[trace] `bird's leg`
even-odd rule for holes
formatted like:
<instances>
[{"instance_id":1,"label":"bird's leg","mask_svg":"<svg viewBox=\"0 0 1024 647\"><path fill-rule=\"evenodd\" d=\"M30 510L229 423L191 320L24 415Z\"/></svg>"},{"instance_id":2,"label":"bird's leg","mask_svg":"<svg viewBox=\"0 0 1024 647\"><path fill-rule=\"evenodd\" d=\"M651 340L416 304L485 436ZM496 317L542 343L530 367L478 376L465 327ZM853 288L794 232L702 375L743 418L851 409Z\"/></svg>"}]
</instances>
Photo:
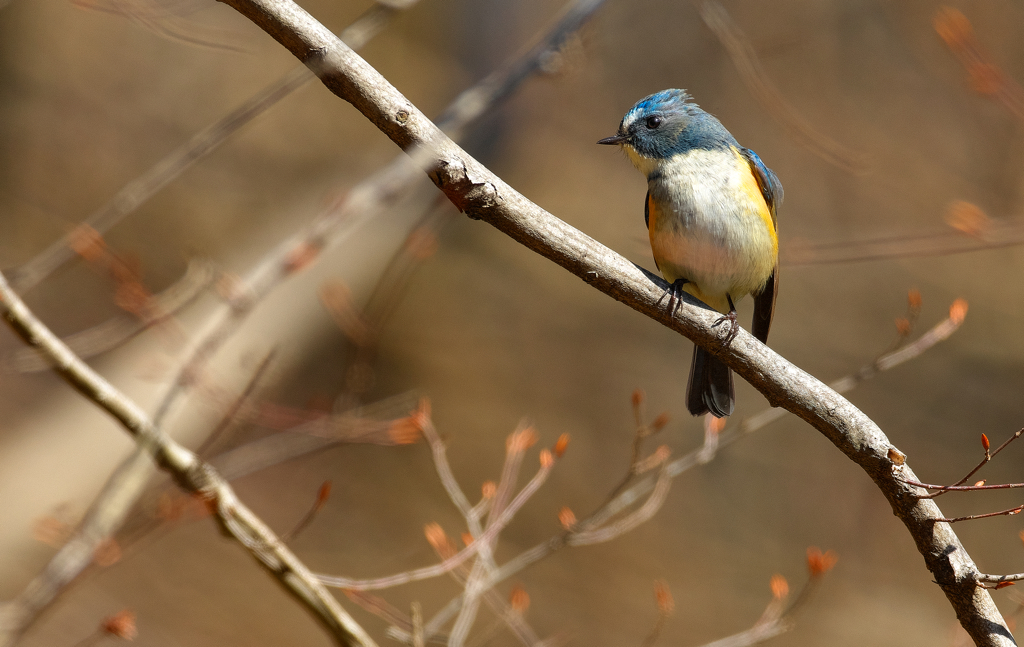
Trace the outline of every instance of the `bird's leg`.
<instances>
[{"instance_id":1,"label":"bird's leg","mask_svg":"<svg viewBox=\"0 0 1024 647\"><path fill-rule=\"evenodd\" d=\"M667 295L669 297L668 308L670 314L673 318L677 313L683 292L683 287L691 281L684 278L679 278L674 281L666 290L662 296L655 305L660 305L662 301Z\"/></svg>"},{"instance_id":2,"label":"bird's leg","mask_svg":"<svg viewBox=\"0 0 1024 647\"><path fill-rule=\"evenodd\" d=\"M715 327L727 321L730 321L730 330L724 342L724 346L729 347L739 331L739 327L736 310L730 295L726 294L730 310L730 312L717 320L713 327Z\"/></svg>"}]
</instances>

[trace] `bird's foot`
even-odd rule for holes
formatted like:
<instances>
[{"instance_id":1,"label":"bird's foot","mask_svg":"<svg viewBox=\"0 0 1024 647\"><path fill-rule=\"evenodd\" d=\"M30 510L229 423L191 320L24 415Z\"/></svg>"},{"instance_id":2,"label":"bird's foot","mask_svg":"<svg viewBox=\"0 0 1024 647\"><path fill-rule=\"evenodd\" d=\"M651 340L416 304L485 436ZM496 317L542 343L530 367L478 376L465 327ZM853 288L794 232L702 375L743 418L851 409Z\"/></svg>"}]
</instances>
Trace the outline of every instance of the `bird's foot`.
<instances>
[{"instance_id":1,"label":"bird's foot","mask_svg":"<svg viewBox=\"0 0 1024 647\"><path fill-rule=\"evenodd\" d=\"M724 341L724 346L729 347L739 332L739 326L736 309L732 301L731 296L727 296L728 301L730 308L730 312L724 315L717 320L713 326L716 327L727 321L730 323L730 329Z\"/></svg>"},{"instance_id":2,"label":"bird's foot","mask_svg":"<svg viewBox=\"0 0 1024 647\"><path fill-rule=\"evenodd\" d=\"M682 278L676 280L667 288L662 296L655 305L660 305L667 295L668 299L668 311L673 318L678 311L681 302L683 291L683 287L690 282L688 279Z\"/></svg>"}]
</instances>

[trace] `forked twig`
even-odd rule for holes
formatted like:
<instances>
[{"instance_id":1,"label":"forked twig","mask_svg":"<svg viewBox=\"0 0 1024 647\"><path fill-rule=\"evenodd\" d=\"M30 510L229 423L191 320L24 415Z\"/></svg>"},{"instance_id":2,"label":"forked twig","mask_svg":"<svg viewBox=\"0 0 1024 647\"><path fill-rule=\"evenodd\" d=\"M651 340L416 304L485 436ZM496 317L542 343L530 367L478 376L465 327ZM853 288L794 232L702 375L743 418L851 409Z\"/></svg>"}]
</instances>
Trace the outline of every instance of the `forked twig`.
<instances>
[{"instance_id":1,"label":"forked twig","mask_svg":"<svg viewBox=\"0 0 1024 647\"><path fill-rule=\"evenodd\" d=\"M989 441L986 435L982 433L982 443L984 451L984 457L977 465L962 478L952 485L943 485L927 484L910 480L903 480L908 484L928 490L938 490L934 494L918 495L921 499L935 498L949 491L971 491L1024 488L1024 483L987 485L982 482L969 486L962 485L968 480L1012 442L1024 434L1024 427L1012 435L994 451L989 450ZM984 516L996 516L996 514Z\"/></svg>"}]
</instances>

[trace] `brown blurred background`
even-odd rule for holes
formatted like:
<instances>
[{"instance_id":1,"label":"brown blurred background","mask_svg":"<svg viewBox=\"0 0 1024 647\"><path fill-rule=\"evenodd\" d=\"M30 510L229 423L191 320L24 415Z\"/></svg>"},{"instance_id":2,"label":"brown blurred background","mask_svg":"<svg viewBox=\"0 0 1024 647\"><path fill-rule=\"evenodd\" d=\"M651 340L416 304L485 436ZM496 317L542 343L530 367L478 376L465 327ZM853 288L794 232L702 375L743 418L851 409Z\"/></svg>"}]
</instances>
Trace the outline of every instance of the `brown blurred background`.
<instances>
[{"instance_id":1,"label":"brown blurred background","mask_svg":"<svg viewBox=\"0 0 1024 647\"><path fill-rule=\"evenodd\" d=\"M642 266L653 268L642 218L643 179L621 154L597 145L638 98L666 87L684 87L779 175L787 191L779 222L783 249L950 231L946 213L954 199L972 202L996 222L1021 217L1024 140L1014 105L1015 79L1024 79L1024 7L1004 0L957 3L997 71L974 81L933 28L940 2L728 0L724 5L763 65L762 76L818 138L809 145L759 96L692 3L610 0L566 51L557 73L535 78L478 124L465 142L467 149L533 201ZM954 644L955 617L903 528L868 478L807 424L787 416L677 479L656 519L608 544L562 551L514 578L532 596L528 619L541 636L562 632L576 645L638 645L657 617L651 583L665 579L677 602L660 644L698 645L750 627L770 598L769 577L781 572L795 589L806 579L806 546L834 549L840 560L780 645ZM558 532L557 510L568 505L581 517L601 503L625 472L632 435L631 392L643 388L651 417L664 410L672 419L660 438L677 456L699 445L703 427L684 410L690 342L598 293L481 222L453 215L439 233L437 252L413 273L381 340L369 400L427 395L459 480L472 495L501 469L505 437L525 416L549 446L564 432L573 442L549 481L501 538L500 561ZM11 0L0 11L2 268L24 264L184 140L296 65L287 51L224 5L191 0L143 5L172 38L125 16L121 1ZM919 332L939 321L958 296L971 303L965 325L948 342L856 389L850 399L876 421L926 481L953 482L980 458L979 433L998 443L1022 426L1024 251L1011 246L972 252L842 263L784 264L771 347L824 382L852 373L890 345L911 288L924 296ZM225 271L242 274L273 246L398 153L396 148L350 106L313 82L264 115L145 204L104 238L112 251L137 262L145 287L156 292L175 282L192 258L211 258ZM117 564L91 571L28 632L24 645L72 645L121 607L137 611L141 645L330 644L317 626L208 519L178 526L126 551ZM434 562L421 528L437 520L455 537L464 530L437 480L425 445L401 446L343 445L237 480L240 495L279 532L296 523L325 479L333 482L333 498L292 546L313 570L368 578ZM129 444L122 431L47 373L7 373L0 381L0 600L14 597L55 552L33 538L33 524L48 514L78 519ZM342 392L353 349L316 297L324 282L343 281L361 304L423 208L406 202L374 221L265 301L210 371L232 391L268 349L278 349L261 398L299 408L332 402ZM560 11L558 2L419 2L363 49L363 56L427 114L437 114L457 93L521 50ZM78 259L28 293L29 304L60 334L81 330L119 314L109 276ZM153 331L92 362L120 386L151 407L183 342L165 331ZM955 528L983 572L1024 571L1016 516L960 524ZM167 430L195 447L222 413L224 402L198 393L172 414ZM418 599L429 617L457 590L444 579L384 593L401 610ZM944 496L940 505L949 516L985 512L1021 503L1012 494ZM310 1L302 6L337 32L368 8L366 3ZM992 482L1021 481L1022 447L1012 447L982 474ZM176 332L194 335L217 300L211 295L177 318ZM759 393L739 382L736 422L768 406ZM814 152L826 137L857 162L850 169ZM356 608L352 612L383 645L385 624ZM234 432L239 442L273 432L250 425ZM1016 609L1012 589L994 594L1004 613ZM5 356L20 346L6 331L0 343ZM506 633L493 644L518 644ZM751 306L739 306L746 327Z\"/></svg>"}]
</instances>

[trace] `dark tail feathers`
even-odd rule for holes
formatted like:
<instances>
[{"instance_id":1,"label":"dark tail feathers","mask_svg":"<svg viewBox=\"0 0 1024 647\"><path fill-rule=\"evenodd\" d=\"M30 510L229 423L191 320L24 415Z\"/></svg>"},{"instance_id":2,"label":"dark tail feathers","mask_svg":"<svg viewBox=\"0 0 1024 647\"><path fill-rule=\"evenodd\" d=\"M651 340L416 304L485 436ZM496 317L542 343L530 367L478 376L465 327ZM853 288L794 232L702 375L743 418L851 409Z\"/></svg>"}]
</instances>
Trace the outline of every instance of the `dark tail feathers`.
<instances>
[{"instance_id":1,"label":"dark tail feathers","mask_svg":"<svg viewBox=\"0 0 1024 647\"><path fill-rule=\"evenodd\" d=\"M733 414L735 396L731 369L699 346L695 344L687 390L687 408L692 415L699 416L709 412L720 418Z\"/></svg>"}]
</instances>

